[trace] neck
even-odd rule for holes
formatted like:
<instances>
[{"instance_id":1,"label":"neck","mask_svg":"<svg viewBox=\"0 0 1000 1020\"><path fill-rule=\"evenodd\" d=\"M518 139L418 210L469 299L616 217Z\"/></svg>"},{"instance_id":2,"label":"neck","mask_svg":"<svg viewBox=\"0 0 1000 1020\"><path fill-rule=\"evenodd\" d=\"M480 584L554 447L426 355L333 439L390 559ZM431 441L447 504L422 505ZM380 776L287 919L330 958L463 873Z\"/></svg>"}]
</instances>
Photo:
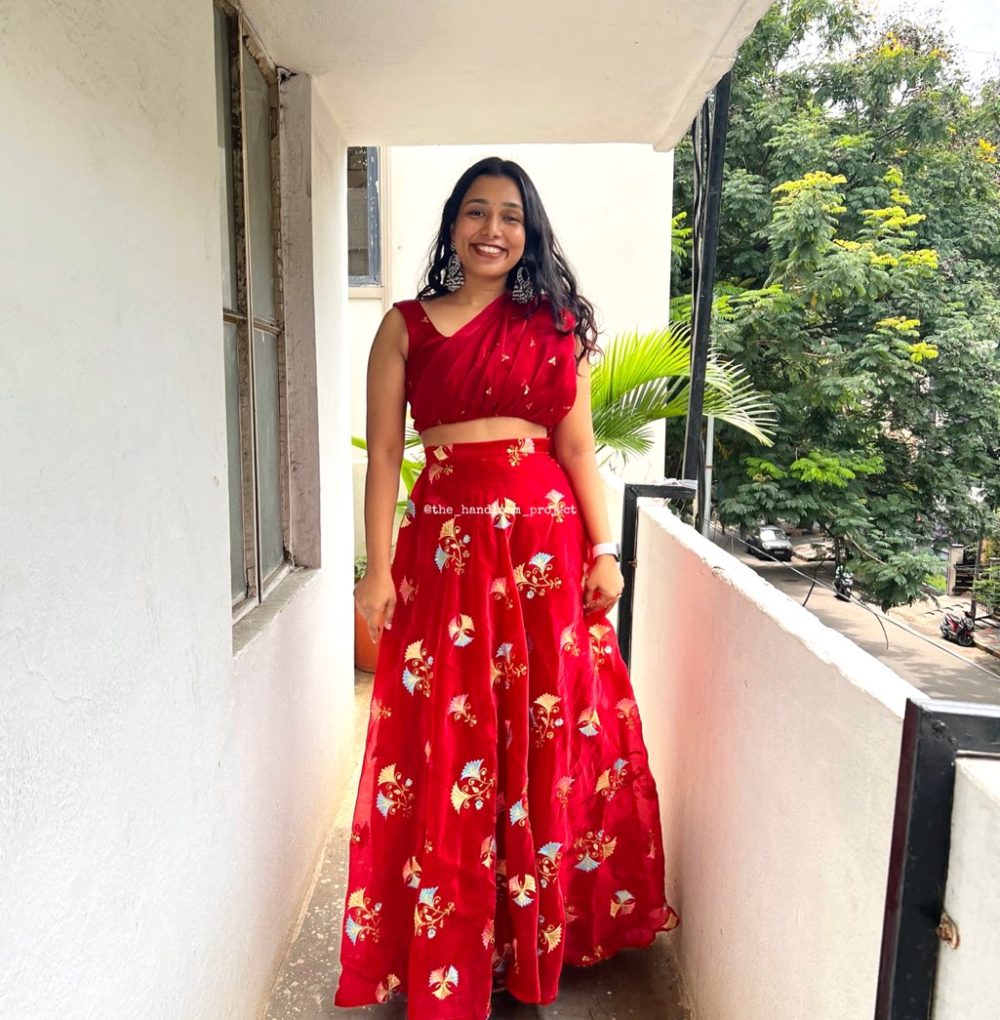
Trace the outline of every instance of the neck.
<instances>
[{"instance_id":1,"label":"neck","mask_svg":"<svg viewBox=\"0 0 1000 1020\"><path fill-rule=\"evenodd\" d=\"M461 288L455 292L455 297L472 307L484 307L489 304L502 294L506 288L506 279L485 279L471 278L467 276Z\"/></svg>"}]
</instances>

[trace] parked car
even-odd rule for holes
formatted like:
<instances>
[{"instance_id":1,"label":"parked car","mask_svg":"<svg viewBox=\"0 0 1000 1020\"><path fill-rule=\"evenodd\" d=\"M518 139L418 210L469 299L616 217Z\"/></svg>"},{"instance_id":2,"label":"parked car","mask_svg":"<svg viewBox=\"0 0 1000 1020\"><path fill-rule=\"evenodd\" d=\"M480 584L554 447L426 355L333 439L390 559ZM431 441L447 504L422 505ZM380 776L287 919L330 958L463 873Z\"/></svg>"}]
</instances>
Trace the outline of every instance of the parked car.
<instances>
[{"instance_id":1,"label":"parked car","mask_svg":"<svg viewBox=\"0 0 1000 1020\"><path fill-rule=\"evenodd\" d=\"M782 528L772 524L764 524L749 531L746 539L749 553L761 559L775 559L791 561L793 553L793 546L787 535Z\"/></svg>"}]
</instances>

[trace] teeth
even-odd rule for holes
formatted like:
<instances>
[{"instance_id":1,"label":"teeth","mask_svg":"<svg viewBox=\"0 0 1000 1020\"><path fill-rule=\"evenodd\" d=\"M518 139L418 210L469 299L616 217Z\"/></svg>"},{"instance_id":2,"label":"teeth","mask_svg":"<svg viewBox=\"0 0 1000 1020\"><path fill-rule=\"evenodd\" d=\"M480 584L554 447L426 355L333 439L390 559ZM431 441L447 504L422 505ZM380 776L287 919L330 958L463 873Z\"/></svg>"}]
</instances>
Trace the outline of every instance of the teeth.
<instances>
[{"instance_id":1,"label":"teeth","mask_svg":"<svg viewBox=\"0 0 1000 1020\"><path fill-rule=\"evenodd\" d=\"M492 246L480 244L473 246L484 252L490 254L503 254L504 249Z\"/></svg>"}]
</instances>

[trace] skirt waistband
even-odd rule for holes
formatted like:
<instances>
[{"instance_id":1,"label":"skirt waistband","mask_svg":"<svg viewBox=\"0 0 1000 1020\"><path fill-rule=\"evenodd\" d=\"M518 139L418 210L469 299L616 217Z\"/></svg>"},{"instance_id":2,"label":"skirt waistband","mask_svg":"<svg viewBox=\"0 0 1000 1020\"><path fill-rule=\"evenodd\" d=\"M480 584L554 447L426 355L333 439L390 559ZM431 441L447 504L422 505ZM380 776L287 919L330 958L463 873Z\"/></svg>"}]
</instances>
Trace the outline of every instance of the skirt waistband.
<instances>
[{"instance_id":1,"label":"skirt waistband","mask_svg":"<svg viewBox=\"0 0 1000 1020\"><path fill-rule=\"evenodd\" d=\"M476 441L465 441L442 444L429 445L425 447L426 460L427 464L455 459L470 460L518 460L526 456L551 453L551 436L520 438L516 437Z\"/></svg>"}]
</instances>

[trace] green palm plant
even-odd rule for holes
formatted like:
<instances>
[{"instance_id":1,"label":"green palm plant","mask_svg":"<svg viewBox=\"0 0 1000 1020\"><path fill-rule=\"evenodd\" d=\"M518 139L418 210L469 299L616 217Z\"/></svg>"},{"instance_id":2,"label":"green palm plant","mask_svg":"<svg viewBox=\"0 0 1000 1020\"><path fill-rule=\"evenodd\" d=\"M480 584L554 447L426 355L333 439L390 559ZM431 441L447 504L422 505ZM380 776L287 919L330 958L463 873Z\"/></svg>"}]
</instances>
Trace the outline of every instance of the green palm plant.
<instances>
[{"instance_id":1,"label":"green palm plant","mask_svg":"<svg viewBox=\"0 0 1000 1020\"><path fill-rule=\"evenodd\" d=\"M616 335L605 346L604 355L591 369L591 401L594 432L598 450L620 454L623 459L648 452L652 445L650 426L657 420L686 416L689 404L691 347L689 325L677 324L642 334L636 332ZM710 356L706 371L704 413L753 435L762 445L771 446L777 420L774 406L754 389L744 370L735 364Z\"/></svg>"}]
</instances>

